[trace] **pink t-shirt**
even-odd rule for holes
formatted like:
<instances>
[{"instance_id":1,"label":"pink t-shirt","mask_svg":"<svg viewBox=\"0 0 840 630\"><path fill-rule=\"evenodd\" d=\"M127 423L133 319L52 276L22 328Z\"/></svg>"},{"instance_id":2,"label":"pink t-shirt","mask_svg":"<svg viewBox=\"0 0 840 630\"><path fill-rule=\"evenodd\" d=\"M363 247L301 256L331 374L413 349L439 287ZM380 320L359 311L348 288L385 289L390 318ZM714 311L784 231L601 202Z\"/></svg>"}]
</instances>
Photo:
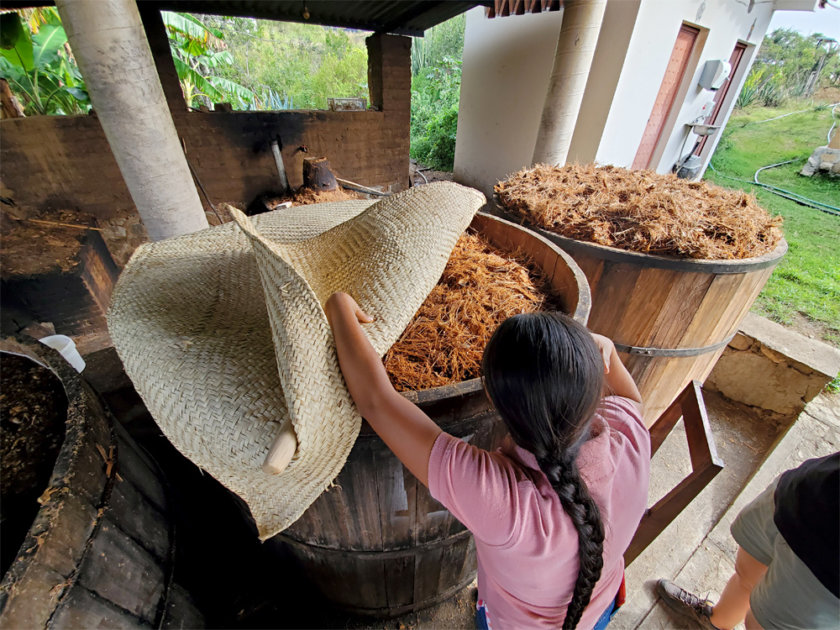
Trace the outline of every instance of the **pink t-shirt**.
<instances>
[{"instance_id":1,"label":"pink t-shirt","mask_svg":"<svg viewBox=\"0 0 840 630\"><path fill-rule=\"evenodd\" d=\"M555 628L561 627L578 572L578 536L573 524L545 475L540 471L534 455L516 446L509 438L496 453L481 449L443 432L433 445L429 465L429 486L431 494L454 514L474 535L477 550L479 595L485 601L493 629L530 627ZM605 529L604 566L578 627L591 629L618 592L624 569L623 557L646 507L650 465L650 437L634 402L613 395L602 400L592 422L592 437L581 447L577 461L581 474L598 506Z\"/></svg>"}]
</instances>

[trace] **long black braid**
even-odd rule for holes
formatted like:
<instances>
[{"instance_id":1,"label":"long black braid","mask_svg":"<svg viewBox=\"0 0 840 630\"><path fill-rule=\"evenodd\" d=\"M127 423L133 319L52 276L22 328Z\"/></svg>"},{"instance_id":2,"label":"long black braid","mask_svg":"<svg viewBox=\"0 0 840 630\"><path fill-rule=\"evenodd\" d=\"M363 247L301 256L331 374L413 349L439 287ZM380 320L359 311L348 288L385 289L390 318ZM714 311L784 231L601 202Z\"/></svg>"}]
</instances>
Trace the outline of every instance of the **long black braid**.
<instances>
[{"instance_id":1,"label":"long black braid","mask_svg":"<svg viewBox=\"0 0 840 630\"><path fill-rule=\"evenodd\" d=\"M563 507L575 526L579 540L579 571L563 625L564 630L575 628L588 603L603 566L604 529L598 508L579 472L575 459L582 444L588 439L591 420L601 396L603 384L603 364L599 351L587 330L573 320L559 313L533 313L509 318L498 328L485 349L483 364L485 388L516 443L534 454L540 467L557 493Z\"/></svg>"}]
</instances>

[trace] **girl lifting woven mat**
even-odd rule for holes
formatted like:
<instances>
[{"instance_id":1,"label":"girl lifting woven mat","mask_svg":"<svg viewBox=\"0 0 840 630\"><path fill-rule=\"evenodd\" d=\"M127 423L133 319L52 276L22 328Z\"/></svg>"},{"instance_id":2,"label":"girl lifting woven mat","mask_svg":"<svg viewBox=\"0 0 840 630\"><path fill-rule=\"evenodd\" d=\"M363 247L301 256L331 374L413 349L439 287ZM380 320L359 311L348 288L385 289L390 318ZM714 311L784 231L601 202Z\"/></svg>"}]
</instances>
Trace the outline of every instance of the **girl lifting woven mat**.
<instances>
[{"instance_id":1,"label":"girl lifting woven mat","mask_svg":"<svg viewBox=\"0 0 840 630\"><path fill-rule=\"evenodd\" d=\"M397 339L440 278L454 245L485 200L477 191L451 183L438 183L411 189L374 203L364 200L301 206L249 218L233 209L235 222L140 247L126 267L115 290L109 315L109 330L129 377L168 439L186 456L247 502L263 540L286 528L326 489L341 469L360 429L361 420L343 384L322 303L335 291L350 291L376 320L365 331L381 356ZM281 474L269 474L261 468L279 434L296 439L295 457Z\"/></svg>"}]
</instances>

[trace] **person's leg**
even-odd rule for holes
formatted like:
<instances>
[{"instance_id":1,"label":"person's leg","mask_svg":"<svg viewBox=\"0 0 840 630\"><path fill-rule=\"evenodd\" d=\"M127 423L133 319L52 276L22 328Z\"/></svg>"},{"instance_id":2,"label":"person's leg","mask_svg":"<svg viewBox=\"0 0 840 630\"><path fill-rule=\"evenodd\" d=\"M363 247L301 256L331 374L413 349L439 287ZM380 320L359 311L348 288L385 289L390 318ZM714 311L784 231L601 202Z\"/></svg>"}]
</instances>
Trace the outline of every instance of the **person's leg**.
<instances>
[{"instance_id":1,"label":"person's leg","mask_svg":"<svg viewBox=\"0 0 840 630\"><path fill-rule=\"evenodd\" d=\"M757 560L739 546L735 563L735 572L726 585L718 602L714 605L710 619L713 625L719 628L729 630L745 619L748 611L750 594L767 570L767 566Z\"/></svg>"},{"instance_id":2,"label":"person's leg","mask_svg":"<svg viewBox=\"0 0 840 630\"><path fill-rule=\"evenodd\" d=\"M766 571L773 558L774 541L778 533L773 524L773 494L777 481L775 481L741 511L732 524L731 532L739 547L735 565L735 573L726 586L717 606L666 579L659 580L657 590L664 604L679 614L693 621L701 627L709 629L729 629L744 619L750 607L750 592Z\"/></svg>"}]
</instances>

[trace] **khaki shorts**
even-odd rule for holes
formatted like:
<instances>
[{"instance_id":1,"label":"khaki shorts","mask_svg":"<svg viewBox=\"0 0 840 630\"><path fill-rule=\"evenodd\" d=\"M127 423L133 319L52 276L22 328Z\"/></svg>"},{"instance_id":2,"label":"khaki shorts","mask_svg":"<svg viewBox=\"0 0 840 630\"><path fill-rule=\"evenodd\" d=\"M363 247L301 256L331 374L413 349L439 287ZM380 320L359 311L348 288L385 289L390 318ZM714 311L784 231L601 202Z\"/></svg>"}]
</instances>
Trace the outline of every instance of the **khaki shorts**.
<instances>
[{"instance_id":1,"label":"khaki shorts","mask_svg":"<svg viewBox=\"0 0 840 630\"><path fill-rule=\"evenodd\" d=\"M741 511L731 526L732 536L743 549L761 563L768 566L768 570L750 594L750 606L753 614L764 629L794 630L810 630L828 628L840 628L840 600L825 587L791 549L779 532L773 520L774 508L774 494L778 478L767 489Z\"/></svg>"}]
</instances>

